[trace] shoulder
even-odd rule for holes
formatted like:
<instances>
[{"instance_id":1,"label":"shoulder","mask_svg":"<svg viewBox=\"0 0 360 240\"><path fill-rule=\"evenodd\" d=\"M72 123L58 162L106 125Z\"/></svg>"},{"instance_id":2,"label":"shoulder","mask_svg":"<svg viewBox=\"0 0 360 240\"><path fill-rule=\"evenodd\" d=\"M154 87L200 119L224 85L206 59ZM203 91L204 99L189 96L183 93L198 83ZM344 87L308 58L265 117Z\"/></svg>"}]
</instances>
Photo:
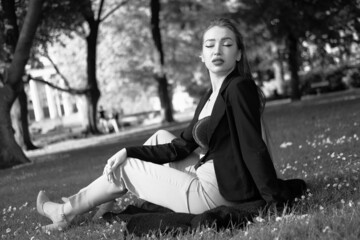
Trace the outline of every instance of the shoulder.
<instances>
[{"instance_id":1,"label":"shoulder","mask_svg":"<svg viewBox=\"0 0 360 240\"><path fill-rule=\"evenodd\" d=\"M234 97L240 95L246 95L251 94L251 95L255 94L256 96L257 92L257 88L255 83L252 79L239 77L236 77L232 79L228 86L226 90L227 90L228 95Z\"/></svg>"}]
</instances>

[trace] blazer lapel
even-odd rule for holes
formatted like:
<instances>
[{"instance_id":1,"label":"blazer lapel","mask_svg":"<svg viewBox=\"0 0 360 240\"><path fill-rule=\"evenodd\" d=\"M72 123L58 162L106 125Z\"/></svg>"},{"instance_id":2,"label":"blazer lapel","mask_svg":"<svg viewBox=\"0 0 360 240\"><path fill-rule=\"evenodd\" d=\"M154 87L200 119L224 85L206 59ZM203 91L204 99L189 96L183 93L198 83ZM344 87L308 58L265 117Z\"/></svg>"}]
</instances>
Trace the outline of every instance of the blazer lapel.
<instances>
[{"instance_id":1,"label":"blazer lapel","mask_svg":"<svg viewBox=\"0 0 360 240\"><path fill-rule=\"evenodd\" d=\"M225 114L226 104L223 95L223 93L227 87L233 77L232 78L233 74L230 74L224 81L221 87L218 95L213 108L211 115L207 136L210 142L211 139L215 131L215 130L224 114Z\"/></svg>"},{"instance_id":2,"label":"blazer lapel","mask_svg":"<svg viewBox=\"0 0 360 240\"><path fill-rule=\"evenodd\" d=\"M212 91L210 88L203 96L200 100L197 108L195 112L195 118L198 120L199 115L204 106L208 100L208 99L210 96L212 92Z\"/></svg>"}]
</instances>

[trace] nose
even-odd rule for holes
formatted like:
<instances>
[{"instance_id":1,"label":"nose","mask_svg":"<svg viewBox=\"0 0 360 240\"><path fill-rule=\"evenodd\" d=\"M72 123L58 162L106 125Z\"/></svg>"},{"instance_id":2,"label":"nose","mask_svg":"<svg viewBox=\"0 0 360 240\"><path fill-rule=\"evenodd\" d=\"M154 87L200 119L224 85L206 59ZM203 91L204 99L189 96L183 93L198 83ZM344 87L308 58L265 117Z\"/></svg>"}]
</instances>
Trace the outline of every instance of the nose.
<instances>
[{"instance_id":1,"label":"nose","mask_svg":"<svg viewBox=\"0 0 360 240\"><path fill-rule=\"evenodd\" d=\"M222 55L221 54L221 47L219 43L217 44L215 44L214 49L213 55L214 54L216 56Z\"/></svg>"}]
</instances>

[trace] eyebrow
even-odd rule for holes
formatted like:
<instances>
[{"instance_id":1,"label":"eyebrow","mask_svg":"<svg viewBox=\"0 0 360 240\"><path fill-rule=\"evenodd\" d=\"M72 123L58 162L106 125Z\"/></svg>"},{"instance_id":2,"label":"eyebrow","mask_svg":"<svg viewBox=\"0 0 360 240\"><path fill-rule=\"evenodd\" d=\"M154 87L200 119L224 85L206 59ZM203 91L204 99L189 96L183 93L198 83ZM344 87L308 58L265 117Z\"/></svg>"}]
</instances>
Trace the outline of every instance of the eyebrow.
<instances>
[{"instance_id":1,"label":"eyebrow","mask_svg":"<svg viewBox=\"0 0 360 240\"><path fill-rule=\"evenodd\" d=\"M219 39L221 40L230 40L235 41L230 37L225 37L223 38ZM211 41L215 41L215 39L207 39L203 42Z\"/></svg>"}]
</instances>

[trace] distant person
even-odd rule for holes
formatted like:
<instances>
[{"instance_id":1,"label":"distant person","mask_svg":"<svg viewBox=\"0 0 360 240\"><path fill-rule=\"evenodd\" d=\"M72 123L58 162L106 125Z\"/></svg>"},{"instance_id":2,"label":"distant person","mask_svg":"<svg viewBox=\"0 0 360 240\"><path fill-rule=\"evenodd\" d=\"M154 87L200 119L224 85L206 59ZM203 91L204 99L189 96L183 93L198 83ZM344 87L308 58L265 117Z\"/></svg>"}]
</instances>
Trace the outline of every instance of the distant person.
<instances>
[{"instance_id":1,"label":"distant person","mask_svg":"<svg viewBox=\"0 0 360 240\"><path fill-rule=\"evenodd\" d=\"M117 121L121 130L124 130L124 125L122 121L124 114L123 108L121 107L120 106L118 114Z\"/></svg>"},{"instance_id":2,"label":"distant person","mask_svg":"<svg viewBox=\"0 0 360 240\"><path fill-rule=\"evenodd\" d=\"M110 111L109 118L108 122L112 127L117 134L119 132L118 121L118 117L119 115L114 108Z\"/></svg>"},{"instance_id":3,"label":"distant person","mask_svg":"<svg viewBox=\"0 0 360 240\"><path fill-rule=\"evenodd\" d=\"M53 223L44 227L49 230L67 227L77 215L84 213L97 206L111 201L122 196L128 191L147 201L170 209L176 212L198 214L222 205L235 206L240 203L263 199L269 204L284 204L294 196L294 192L304 188L305 183L301 180L294 180L291 188L289 182L277 178L274 166L266 145L262 138L261 123L261 115L263 108L263 96L254 82L248 64L242 37L234 24L228 19L221 18L212 21L203 34L201 60L208 70L211 87L199 102L192 121L178 138L166 131L160 130L147 140L144 145L123 148L108 160L102 175L89 185L70 197L68 201L63 204L51 202L43 191L39 192L37 200L37 210L40 214L49 218Z\"/></svg>"},{"instance_id":4,"label":"distant person","mask_svg":"<svg viewBox=\"0 0 360 240\"><path fill-rule=\"evenodd\" d=\"M99 123L102 129L104 129L106 133L109 133L110 131L108 125L108 121L106 117L106 113L102 106L99 106L99 112L98 110L99 116Z\"/></svg>"}]
</instances>

